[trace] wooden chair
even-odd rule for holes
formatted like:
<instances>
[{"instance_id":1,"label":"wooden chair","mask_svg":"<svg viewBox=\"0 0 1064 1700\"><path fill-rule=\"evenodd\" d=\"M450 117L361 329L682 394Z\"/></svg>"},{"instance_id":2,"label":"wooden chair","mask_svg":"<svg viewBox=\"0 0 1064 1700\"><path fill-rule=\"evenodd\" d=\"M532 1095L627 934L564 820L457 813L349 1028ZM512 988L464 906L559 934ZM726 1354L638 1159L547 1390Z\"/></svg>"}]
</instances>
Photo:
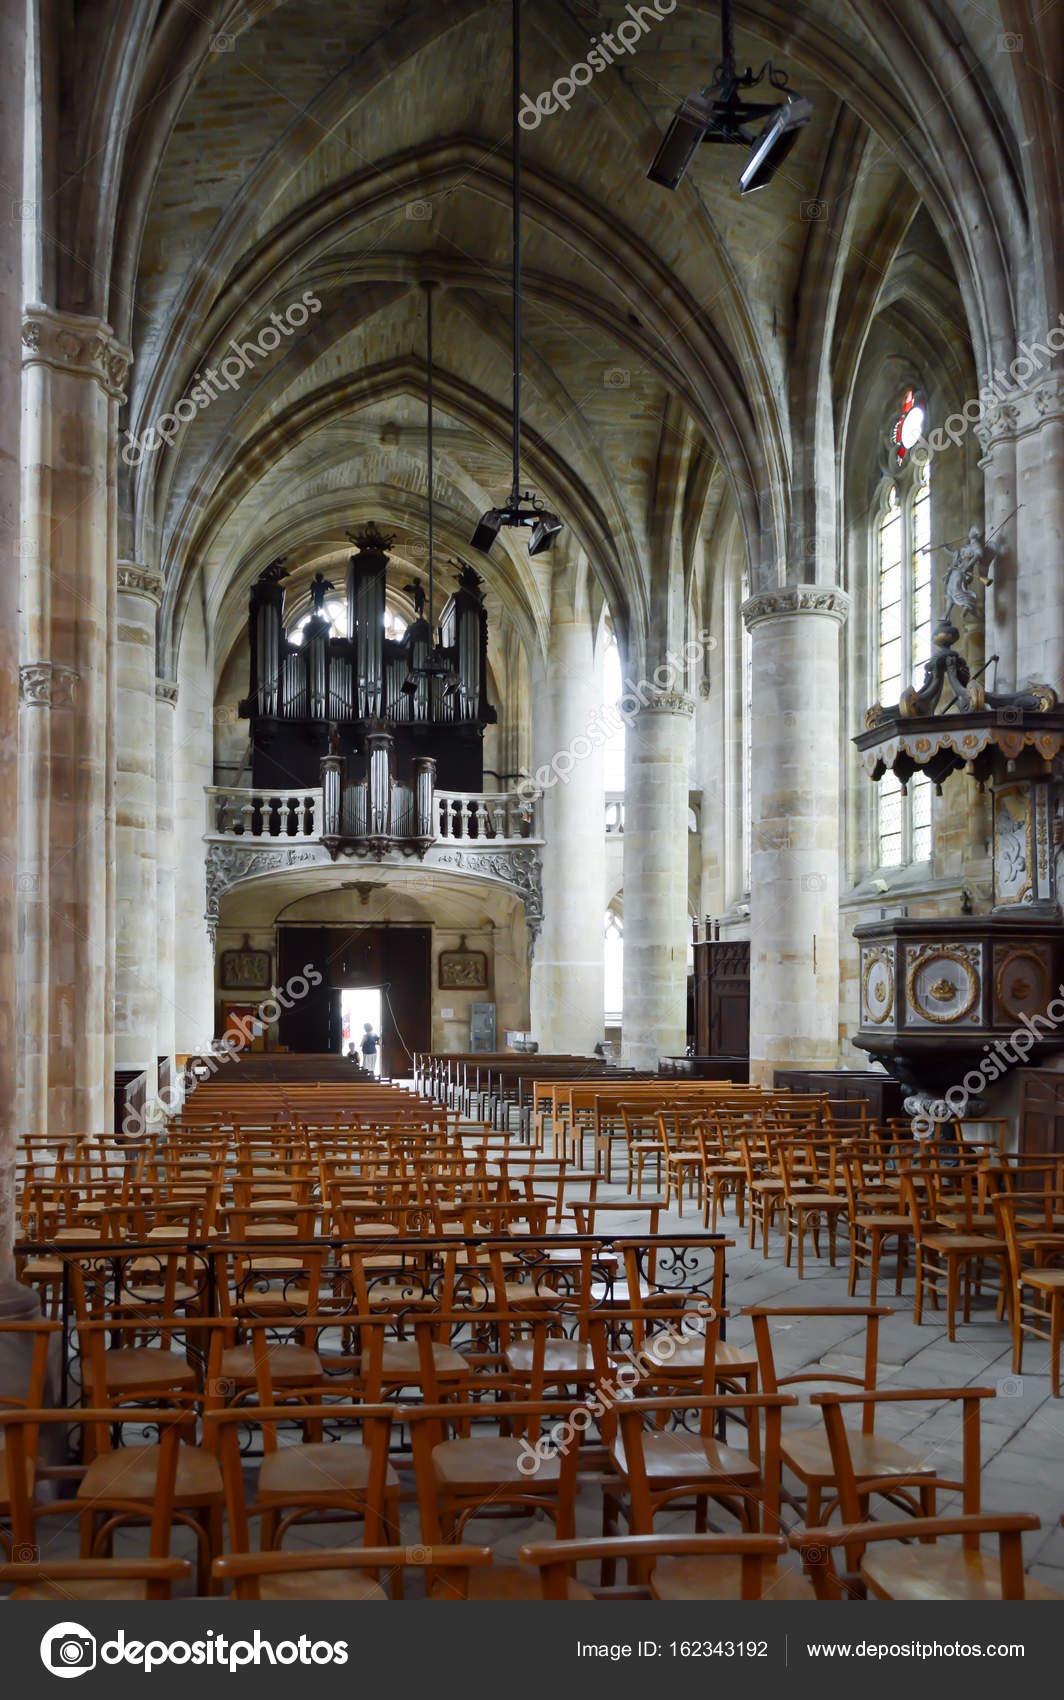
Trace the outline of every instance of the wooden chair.
<instances>
[{"instance_id":1,"label":"wooden chair","mask_svg":"<svg viewBox=\"0 0 1064 1700\"><path fill-rule=\"evenodd\" d=\"M657 1124L664 1157L666 1206L670 1201L675 1188L677 1214L682 1216L683 1202L685 1186L694 1190L700 1209L703 1201L704 1171L703 1152L691 1132L687 1119L678 1111L658 1111Z\"/></svg>"},{"instance_id":2,"label":"wooden chair","mask_svg":"<svg viewBox=\"0 0 1064 1700\"><path fill-rule=\"evenodd\" d=\"M877 1302L879 1274L884 1247L891 1240L897 1240L895 1294L900 1294L905 1269L908 1243L912 1236L912 1223L908 1212L901 1209L900 1190L885 1186L878 1178L868 1179L861 1154L844 1152L840 1158L848 1207L849 1243L850 1251L848 1293L851 1299L855 1294L860 1272L867 1267L870 1281L869 1302L873 1307Z\"/></svg>"},{"instance_id":3,"label":"wooden chair","mask_svg":"<svg viewBox=\"0 0 1064 1700\"><path fill-rule=\"evenodd\" d=\"M939 1227L943 1215L934 1171L911 1169L900 1176L902 1198L912 1226L915 1256L914 1322L921 1325L925 1289L930 1292L933 1307L938 1310L940 1299L946 1308L948 1339L955 1341L955 1319L963 1282L963 1320L970 1321L972 1292L980 1293L982 1266L988 1262L997 1265L1002 1296L1007 1284L1007 1241L974 1231L973 1219L977 1213L977 1176L963 1172L951 1183L962 1191L954 1198L949 1219L953 1226Z\"/></svg>"},{"instance_id":4,"label":"wooden chair","mask_svg":"<svg viewBox=\"0 0 1064 1700\"><path fill-rule=\"evenodd\" d=\"M994 1397L994 1390L975 1386L962 1388L908 1389L893 1388L872 1393L818 1392L811 1395L811 1403L821 1408L836 1481L838 1508L843 1519L852 1523L868 1515L869 1495L880 1494L904 1510L912 1503L911 1488L919 1497L919 1516L934 1517L937 1492L961 1493L963 1513L971 1516L981 1511L980 1438L981 1400ZM961 1475L956 1480L941 1473L942 1441L928 1438L926 1453L910 1452L915 1466L906 1473L902 1468L873 1477L862 1472L855 1454L856 1435L844 1422L843 1407L861 1403L867 1423L869 1410L901 1404L923 1406L932 1400L941 1405L960 1403ZM853 1569L860 1555L852 1551L847 1555Z\"/></svg>"},{"instance_id":5,"label":"wooden chair","mask_svg":"<svg viewBox=\"0 0 1064 1700\"><path fill-rule=\"evenodd\" d=\"M417 1314L413 1320L422 1354L422 1383L427 1403L403 1407L403 1420L410 1424L422 1534L427 1545L462 1540L467 1522L480 1516L544 1511L554 1524L559 1538L572 1537L581 1425L570 1421L575 1412L587 1416L587 1405L569 1400L536 1399L533 1379L530 1398L474 1402L457 1398L441 1403L431 1359L432 1323ZM476 1580L477 1597L527 1597L532 1579L510 1568ZM487 1435L472 1434L472 1424L490 1419L498 1432ZM538 1319L538 1338L545 1344L550 1315ZM541 1430L547 1418L553 1423L552 1436L541 1438Z\"/></svg>"},{"instance_id":6,"label":"wooden chair","mask_svg":"<svg viewBox=\"0 0 1064 1700\"><path fill-rule=\"evenodd\" d=\"M730 1152L726 1146L723 1129L720 1124L698 1122L694 1128L703 1162L703 1227L716 1232L718 1211L722 1212L728 1196L734 1198L739 1227L744 1225L745 1211L746 1175L739 1152Z\"/></svg>"},{"instance_id":7,"label":"wooden chair","mask_svg":"<svg viewBox=\"0 0 1064 1700\"><path fill-rule=\"evenodd\" d=\"M620 1560L628 1564L630 1573L649 1572L645 1589L623 1589L623 1598L646 1597L656 1600L814 1598L811 1586L800 1577L792 1577L802 1592L785 1594L780 1587L775 1562L789 1550L786 1538L775 1534L725 1534L688 1535L650 1534L585 1540L579 1539L527 1544L519 1548L519 1561L539 1570L542 1599L567 1600L575 1565L593 1560L612 1570ZM598 1590L598 1597L609 1597L607 1590Z\"/></svg>"},{"instance_id":8,"label":"wooden chair","mask_svg":"<svg viewBox=\"0 0 1064 1700\"><path fill-rule=\"evenodd\" d=\"M815 1253L819 1259L819 1235L822 1222L827 1231L830 1265L835 1266L836 1240L839 1218L847 1213L846 1195L835 1192L834 1162L830 1162L830 1174L824 1181L816 1169L815 1147L814 1143L781 1141L777 1149L780 1176L783 1182L783 1209L785 1244L785 1266L790 1268L792 1236L797 1238L797 1272L800 1280L804 1273L803 1257L805 1234L810 1230ZM811 1184L807 1178L812 1167L816 1178Z\"/></svg>"},{"instance_id":9,"label":"wooden chair","mask_svg":"<svg viewBox=\"0 0 1064 1700\"><path fill-rule=\"evenodd\" d=\"M818 1598L830 1601L847 1598L902 1599L925 1603L961 1600L1058 1600L1062 1597L1024 1576L1022 1534L1040 1530L1040 1519L1028 1514L995 1514L910 1519L900 1522L867 1522L799 1531L791 1537L807 1566ZM839 1547L863 1549L889 1541L900 1543L900 1551L863 1556L857 1579L838 1575L832 1553ZM999 1552L996 1560L979 1550L980 1540L987 1535L998 1535ZM961 1550L938 1548L939 1539L961 1536Z\"/></svg>"},{"instance_id":10,"label":"wooden chair","mask_svg":"<svg viewBox=\"0 0 1064 1700\"><path fill-rule=\"evenodd\" d=\"M493 1553L489 1547L443 1545L429 1548L395 1546L330 1549L308 1552L228 1553L214 1561L213 1574L217 1581L232 1583L234 1600L297 1599L387 1600L389 1596L378 1576L384 1571L386 1580L400 1578L408 1571L425 1571L433 1599L468 1599L471 1573L492 1567ZM392 1597L403 1597L401 1586Z\"/></svg>"},{"instance_id":11,"label":"wooden chair","mask_svg":"<svg viewBox=\"0 0 1064 1700\"><path fill-rule=\"evenodd\" d=\"M120 1412L109 1408L43 1409L0 1413L0 1425L10 1466L13 1551L34 1554L29 1565L17 1562L6 1568L19 1597L43 1600L168 1598L172 1583L191 1573L191 1565L168 1557L172 1523L185 1520L179 1507L188 1489L188 1460L196 1451L182 1436L195 1432L191 1413L147 1407ZM80 1427L90 1458L80 1470L43 1465L36 1456L41 1428ZM81 1519L81 1558L76 1561L55 1561L39 1557L41 1521L51 1516ZM146 1559L116 1561L96 1549L110 1545L117 1526L132 1522L149 1524L149 1552ZM126 1423L159 1430L159 1444L113 1447L112 1431ZM79 1476L75 1498L41 1498L36 1489L53 1475Z\"/></svg>"},{"instance_id":12,"label":"wooden chair","mask_svg":"<svg viewBox=\"0 0 1064 1700\"><path fill-rule=\"evenodd\" d=\"M84 1396L89 1403L114 1405L142 1400L157 1404L194 1404L200 1393L201 1373L188 1345L189 1318L177 1316L173 1308L184 1258L179 1248L171 1247L156 1254L162 1298L122 1301L129 1291L128 1269L140 1254L121 1249L91 1256L66 1254L80 1351ZM96 1325L104 1318L114 1319L114 1338L110 1343ZM179 1340L185 1340L184 1351L175 1349Z\"/></svg>"},{"instance_id":13,"label":"wooden chair","mask_svg":"<svg viewBox=\"0 0 1064 1700\"><path fill-rule=\"evenodd\" d=\"M918 1454L876 1435L874 1395L877 1386L879 1320L894 1313L887 1307L786 1307L756 1306L744 1313L752 1318L763 1389L771 1393L807 1387L823 1388L825 1384L846 1389L859 1388L868 1394L863 1410L861 1432L850 1437L852 1467L860 1481L890 1477L900 1480L920 1477L919 1504L924 1511L933 1512L932 1468ZM781 1376L776 1371L770 1324L773 1320L827 1318L864 1320L866 1326L863 1376L816 1366L812 1369ZM839 1491L833 1454L828 1437L818 1424L812 1428L785 1428L779 1448L780 1467L788 1469L805 1490L804 1516L808 1525L825 1520ZM777 1492L784 1498L782 1479Z\"/></svg>"},{"instance_id":14,"label":"wooden chair","mask_svg":"<svg viewBox=\"0 0 1064 1700\"><path fill-rule=\"evenodd\" d=\"M1064 1200L1064 1195L1048 1191L1040 1194L1004 1192L993 1195L993 1204L1001 1236L1007 1248L1009 1276L1009 1317L1012 1336L1012 1370L1018 1376L1022 1370L1025 1335L1049 1342L1050 1372L1053 1397L1060 1397L1062 1334L1064 1330L1064 1268L1049 1266L1053 1259L1064 1257L1064 1237L1056 1226L1057 1204Z\"/></svg>"},{"instance_id":15,"label":"wooden chair","mask_svg":"<svg viewBox=\"0 0 1064 1700\"><path fill-rule=\"evenodd\" d=\"M61 1322L52 1319L0 1320L0 1339L12 1347L23 1341L29 1347L25 1394L21 1396L11 1393L0 1394L0 1408L17 1413L41 1408L44 1402L48 1373L49 1356L53 1342L58 1343L62 1330ZM5 1448L0 1450L0 1514L10 1516L12 1501L10 1479L11 1457ZM0 1541L10 1554L12 1543L5 1532L0 1531ZM33 1462L33 1446L28 1449L28 1468L32 1476Z\"/></svg>"},{"instance_id":16,"label":"wooden chair","mask_svg":"<svg viewBox=\"0 0 1064 1700\"><path fill-rule=\"evenodd\" d=\"M637 1197L642 1197L644 1167L653 1159L656 1167L655 1189L660 1192L662 1183L662 1162L666 1152L657 1126L657 1118L654 1110L620 1105L620 1113L624 1131L627 1159L626 1191L630 1195L635 1191Z\"/></svg>"},{"instance_id":17,"label":"wooden chair","mask_svg":"<svg viewBox=\"0 0 1064 1700\"><path fill-rule=\"evenodd\" d=\"M894 1496L903 1479L861 1480L854 1465L851 1434L843 1419L842 1406L863 1399L861 1394L822 1393L813 1395L813 1402L822 1408L839 1490L839 1508L848 1532L841 1540L832 1539L827 1546L842 1545L846 1553L846 1586L860 1589L861 1583L875 1598L915 1600L1025 1598L1019 1533L1040 1527L1038 1518L984 1519L980 1516L980 1402L995 1395L991 1388L968 1387L924 1390L894 1389L863 1397L875 1405L936 1402L960 1403L963 1463L960 1483L935 1474L934 1490L962 1491L962 1518L921 1516L902 1525L869 1524L866 1509L871 1492ZM904 1529L907 1542L916 1539L921 1545L869 1557L865 1550L867 1528L890 1530L871 1539L899 1539L899 1529ZM980 1534L997 1531L1017 1538L1003 1545L1000 1561L980 1552ZM941 1534L962 1534L962 1552L931 1546ZM1026 1597L1060 1597L1031 1583ZM909 1480L924 1495L927 1481L922 1474ZM941 1442L932 1443L932 1456L941 1449Z\"/></svg>"},{"instance_id":18,"label":"wooden chair","mask_svg":"<svg viewBox=\"0 0 1064 1700\"><path fill-rule=\"evenodd\" d=\"M160 1463L156 1448L129 1445L115 1450L108 1445L90 1459L76 1499L83 1505L81 1557L92 1557L99 1537L93 1533L94 1514L113 1508L113 1515L103 1528L107 1539L117 1522L128 1519L130 1506L151 1507L156 1491L156 1476ZM201 1591L208 1584L210 1555L220 1547L224 1484L215 1458L182 1439L177 1456L173 1520L191 1528L196 1536L199 1561L198 1580ZM137 1413L124 1408L129 1401L149 1397L145 1392L132 1393L127 1385L115 1386L106 1366L108 1359L120 1358L126 1347L108 1347L107 1340L144 1331L144 1320L111 1316L77 1324L85 1369L84 1381L98 1407L110 1410L113 1421L134 1420ZM197 1365L195 1387L191 1390L162 1386L157 1404L187 1409L202 1402ZM152 1322L167 1339L191 1325L184 1319L162 1316ZM86 1429L86 1443L95 1443L104 1431L98 1424ZM201 1330L210 1326L201 1319L196 1326Z\"/></svg>"},{"instance_id":19,"label":"wooden chair","mask_svg":"<svg viewBox=\"0 0 1064 1700\"><path fill-rule=\"evenodd\" d=\"M394 1408L376 1403L355 1404L349 1401L333 1403L264 1403L209 1410L204 1416L205 1446L217 1449L223 1475L230 1544L234 1551L250 1552L250 1522L260 1519L262 1551L279 1550L287 1532L297 1524L360 1520L367 1547L398 1538L399 1480L387 1457ZM248 1503L240 1444L242 1425L261 1432L262 1457L253 1499ZM279 1428L295 1425L318 1432L327 1420L333 1429L347 1428L354 1437L329 1442L305 1439L300 1443L280 1443ZM288 1598L287 1583L270 1584L269 1597ZM361 1577L348 1578L361 1587Z\"/></svg>"},{"instance_id":20,"label":"wooden chair","mask_svg":"<svg viewBox=\"0 0 1064 1700\"><path fill-rule=\"evenodd\" d=\"M625 1489L628 1501L627 1520L632 1534L652 1534L657 1514L685 1502L694 1507L697 1533L704 1533L707 1507L710 1501L731 1511L744 1533L779 1533L779 1507L776 1491L779 1475L780 1411L797 1402L789 1395L705 1395L684 1390L665 1397L626 1399L600 1418L600 1425L612 1465ZM748 1446L745 1453L719 1439L715 1429L730 1416L743 1418ZM603 1535L614 1535L619 1505L618 1494L606 1489ZM678 1412L697 1414L698 1430L682 1428L666 1430L656 1425ZM765 1422L764 1443L752 1440L763 1414ZM608 1566L602 1580L609 1581Z\"/></svg>"},{"instance_id":21,"label":"wooden chair","mask_svg":"<svg viewBox=\"0 0 1064 1700\"><path fill-rule=\"evenodd\" d=\"M750 1249L754 1248L759 1228L762 1236L763 1257L768 1257L769 1232L783 1206L784 1182L775 1172L772 1143L768 1134L749 1131L740 1135L740 1146L743 1162L749 1211L748 1242Z\"/></svg>"}]
</instances>

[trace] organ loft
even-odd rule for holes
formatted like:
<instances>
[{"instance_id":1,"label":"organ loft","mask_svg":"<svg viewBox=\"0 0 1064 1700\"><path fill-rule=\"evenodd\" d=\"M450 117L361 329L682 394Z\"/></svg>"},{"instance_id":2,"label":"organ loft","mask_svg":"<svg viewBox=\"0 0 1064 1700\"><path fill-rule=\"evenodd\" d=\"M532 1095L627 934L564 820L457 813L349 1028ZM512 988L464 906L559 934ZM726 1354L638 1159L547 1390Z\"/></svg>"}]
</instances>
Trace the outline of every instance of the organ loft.
<instances>
[{"instance_id":1,"label":"organ loft","mask_svg":"<svg viewBox=\"0 0 1064 1700\"><path fill-rule=\"evenodd\" d=\"M480 577L470 566L457 564L457 584L434 623L419 581L405 586L415 615L400 635L388 636L387 597L390 539L372 522L354 535L341 604L326 601L336 587L319 572L310 586L312 612L297 631L286 627L286 571L282 557L269 564L252 588L249 603L250 680L239 712L249 720L252 777L255 787L266 791L317 784L323 756L343 756L349 780L367 778L373 739L385 738L396 776L412 773L414 763L433 762L435 783L446 789L479 792L483 779L483 733L498 717L487 696L487 619Z\"/></svg>"}]
</instances>

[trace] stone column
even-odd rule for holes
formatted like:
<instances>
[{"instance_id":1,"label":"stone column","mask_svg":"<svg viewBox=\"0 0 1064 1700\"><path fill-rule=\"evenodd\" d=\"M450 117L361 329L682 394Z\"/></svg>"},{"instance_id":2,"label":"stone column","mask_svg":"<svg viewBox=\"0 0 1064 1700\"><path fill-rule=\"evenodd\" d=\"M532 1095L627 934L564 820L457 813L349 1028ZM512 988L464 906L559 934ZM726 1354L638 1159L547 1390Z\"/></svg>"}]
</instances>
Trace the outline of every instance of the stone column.
<instances>
[{"instance_id":1,"label":"stone column","mask_svg":"<svg viewBox=\"0 0 1064 1700\"><path fill-rule=\"evenodd\" d=\"M110 1129L114 1087L110 1064L113 867L113 732L109 633L114 629L116 556L115 452L118 408L129 357L103 322L32 305L23 317L23 441L22 724L20 742L20 854L26 901L19 951L20 1010L19 1041L24 1089L22 1124L27 1132L100 1134Z\"/></svg>"},{"instance_id":2,"label":"stone column","mask_svg":"<svg viewBox=\"0 0 1064 1700\"><path fill-rule=\"evenodd\" d=\"M682 1055L686 1047L686 1007L688 919L688 871L689 745L693 700L676 691L641 690L643 705L627 719L625 781L623 918L624 962L622 1049L625 1062L640 1068L654 1068L662 1055Z\"/></svg>"},{"instance_id":3,"label":"stone column","mask_svg":"<svg viewBox=\"0 0 1064 1700\"><path fill-rule=\"evenodd\" d=\"M1030 389L1015 392L1012 398L986 409L977 429L984 455L980 463L985 479L985 532L997 551L986 596L986 653L1000 655L996 688L1007 691L1030 682L1047 682L1064 696L1064 606L1059 589L1060 553L1064 538L1064 373L1055 370ZM996 672L992 666L988 676L992 687Z\"/></svg>"},{"instance_id":4,"label":"stone column","mask_svg":"<svg viewBox=\"0 0 1064 1700\"><path fill-rule=\"evenodd\" d=\"M198 599L193 598L185 618L177 661L178 694L174 734L175 972L175 1047L178 1055L196 1052L211 1041L215 1024L214 951L205 916L207 900L204 787L214 783L214 687L208 637Z\"/></svg>"},{"instance_id":5,"label":"stone column","mask_svg":"<svg viewBox=\"0 0 1064 1700\"><path fill-rule=\"evenodd\" d=\"M19 194L22 176L26 7L9 0L0 9L0 179L7 190L6 233L0 248L0 588L0 1317L15 1318L32 1314L38 1309L35 1293L15 1283L12 1251L15 1227L13 1166L19 1122L16 1113L16 925L18 768L17 764L19 587L17 570L21 554L19 440L21 373L19 355L22 290L20 226L12 217L11 196Z\"/></svg>"},{"instance_id":6,"label":"stone column","mask_svg":"<svg viewBox=\"0 0 1064 1700\"><path fill-rule=\"evenodd\" d=\"M116 683L115 751L116 767L116 930L115 1069L146 1073L145 1099L155 1097L157 1076L157 960L155 683L156 618L163 591L162 575L136 563L119 562L117 573Z\"/></svg>"},{"instance_id":7,"label":"stone column","mask_svg":"<svg viewBox=\"0 0 1064 1700\"><path fill-rule=\"evenodd\" d=\"M157 678L155 682L156 822L155 891L157 967L156 1037L157 1055L170 1057L172 1079L175 1050L175 1014L176 992L175 973L176 887L174 801L174 745L177 687L173 680Z\"/></svg>"},{"instance_id":8,"label":"stone column","mask_svg":"<svg viewBox=\"0 0 1064 1700\"><path fill-rule=\"evenodd\" d=\"M604 1034L604 926L606 869L605 806L601 735L595 736L603 707L592 630L588 617L576 614L555 594L547 672L538 720L542 730L536 776L544 780L543 927L535 947L531 993L532 1031L544 1051L590 1055Z\"/></svg>"},{"instance_id":9,"label":"stone column","mask_svg":"<svg viewBox=\"0 0 1064 1700\"><path fill-rule=\"evenodd\" d=\"M836 587L789 586L753 595L741 610L751 636L753 707L752 750L751 967L751 1081L771 1083L775 1067L834 1068L838 1059L840 794L840 630L850 599Z\"/></svg>"}]
</instances>

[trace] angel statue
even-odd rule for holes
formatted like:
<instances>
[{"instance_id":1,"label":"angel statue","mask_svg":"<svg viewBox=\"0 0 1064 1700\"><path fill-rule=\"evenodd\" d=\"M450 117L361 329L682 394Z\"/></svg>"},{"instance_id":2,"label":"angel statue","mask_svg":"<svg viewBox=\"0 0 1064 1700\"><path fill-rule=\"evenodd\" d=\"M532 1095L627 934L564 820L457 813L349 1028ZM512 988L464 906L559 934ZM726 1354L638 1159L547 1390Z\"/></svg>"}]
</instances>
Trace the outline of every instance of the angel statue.
<instances>
[{"instance_id":1,"label":"angel statue","mask_svg":"<svg viewBox=\"0 0 1064 1700\"><path fill-rule=\"evenodd\" d=\"M335 589L334 585L319 571L312 582L310 588L313 610L319 616L323 615L326 596Z\"/></svg>"},{"instance_id":2,"label":"angel statue","mask_svg":"<svg viewBox=\"0 0 1064 1700\"><path fill-rule=\"evenodd\" d=\"M981 570L992 561L996 552L986 540L980 527L973 525L969 531L967 539L958 546L949 548L950 564L945 575L943 619L948 623L952 607L961 608L969 617L978 618L981 614L982 594L973 587L973 579L985 588L993 581Z\"/></svg>"}]
</instances>

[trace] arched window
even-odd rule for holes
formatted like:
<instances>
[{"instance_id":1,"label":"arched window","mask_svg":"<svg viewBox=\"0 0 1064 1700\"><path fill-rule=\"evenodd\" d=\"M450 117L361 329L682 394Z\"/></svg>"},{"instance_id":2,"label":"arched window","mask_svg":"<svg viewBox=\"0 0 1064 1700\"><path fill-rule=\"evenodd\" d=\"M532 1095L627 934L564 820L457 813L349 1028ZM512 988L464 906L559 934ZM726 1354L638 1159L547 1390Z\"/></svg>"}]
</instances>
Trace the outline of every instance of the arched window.
<instances>
[{"instance_id":1,"label":"arched window","mask_svg":"<svg viewBox=\"0 0 1064 1700\"><path fill-rule=\"evenodd\" d=\"M604 935L604 1017L606 1026L617 1026L621 1024L623 1005L623 924L619 915L611 909L606 911Z\"/></svg>"},{"instance_id":2,"label":"arched window","mask_svg":"<svg viewBox=\"0 0 1064 1700\"><path fill-rule=\"evenodd\" d=\"M331 635L335 637L348 637L347 607L345 602L332 598L324 603L324 614L331 624ZM386 607L383 618L384 630L386 638L399 641L405 637L409 621L393 610ZM288 633L288 640L298 647L302 644L306 626L313 614L307 612Z\"/></svg>"},{"instance_id":3,"label":"arched window","mask_svg":"<svg viewBox=\"0 0 1064 1700\"><path fill-rule=\"evenodd\" d=\"M345 602L331 597L324 604L323 613L331 625L331 635L335 637L347 637L347 610ZM289 642L298 647L302 645L306 626L312 617L312 611L308 611L287 634Z\"/></svg>"},{"instance_id":4,"label":"arched window","mask_svg":"<svg viewBox=\"0 0 1064 1700\"><path fill-rule=\"evenodd\" d=\"M904 688L920 680L923 668L931 656L932 602L931 503L930 461L927 455L913 452L921 442L926 414L915 390L908 390L890 433L891 467L881 486L875 521L875 694L884 706L897 703ZM895 776L886 774L877 787L875 853L880 868L896 867L930 860L932 840L931 783L925 774L913 776L905 793Z\"/></svg>"}]
</instances>

